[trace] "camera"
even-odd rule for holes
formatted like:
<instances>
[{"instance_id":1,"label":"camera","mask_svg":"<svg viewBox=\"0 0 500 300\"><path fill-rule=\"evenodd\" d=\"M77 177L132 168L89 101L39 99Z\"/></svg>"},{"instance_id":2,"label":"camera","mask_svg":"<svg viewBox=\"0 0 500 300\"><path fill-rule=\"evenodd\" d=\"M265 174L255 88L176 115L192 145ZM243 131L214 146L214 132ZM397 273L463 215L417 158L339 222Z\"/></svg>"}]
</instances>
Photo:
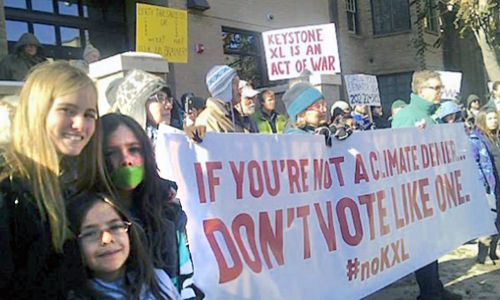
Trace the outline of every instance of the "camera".
<instances>
[{"instance_id":1,"label":"camera","mask_svg":"<svg viewBox=\"0 0 500 300\"><path fill-rule=\"evenodd\" d=\"M270 21L274 19L274 14L270 13L267 14L267 19Z\"/></svg>"}]
</instances>

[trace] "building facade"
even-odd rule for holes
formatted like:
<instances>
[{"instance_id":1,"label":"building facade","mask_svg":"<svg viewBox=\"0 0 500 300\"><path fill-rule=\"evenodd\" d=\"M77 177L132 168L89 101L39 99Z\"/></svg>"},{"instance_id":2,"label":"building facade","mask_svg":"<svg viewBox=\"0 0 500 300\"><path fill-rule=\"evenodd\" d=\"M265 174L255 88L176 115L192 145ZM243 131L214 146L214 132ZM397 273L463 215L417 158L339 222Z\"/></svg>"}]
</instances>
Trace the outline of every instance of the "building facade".
<instances>
[{"instance_id":1,"label":"building facade","mask_svg":"<svg viewBox=\"0 0 500 300\"><path fill-rule=\"evenodd\" d=\"M150 0L145 3L188 10L188 64L170 64L169 81L178 97L188 91L204 97L208 96L204 81L205 75L212 66L218 64L227 64L239 70L241 77L252 82L258 88L280 85L285 86L286 82L272 82L268 80L260 32L275 29L336 22L342 74L353 74L360 73L377 75L382 102L386 110L395 99L409 100L411 76L413 71L425 68L437 70L467 70L467 63L462 60L457 64L457 59L444 58L451 54L442 45L434 47L435 41L443 37L443 8L435 5L434 0L421 0L411 5L412 0L253 0L249 1L237 0ZM90 42L99 49L103 57L135 49L135 0L0 0L0 54L4 55L11 50L21 34L27 31L34 33L44 45L48 56L57 59L80 59L85 46ZM329 93L330 101L346 98L345 90L340 88L339 92ZM464 78L478 78L464 74ZM334 82L341 83L338 77ZM199 51L201 45L205 51Z\"/></svg>"}]
</instances>

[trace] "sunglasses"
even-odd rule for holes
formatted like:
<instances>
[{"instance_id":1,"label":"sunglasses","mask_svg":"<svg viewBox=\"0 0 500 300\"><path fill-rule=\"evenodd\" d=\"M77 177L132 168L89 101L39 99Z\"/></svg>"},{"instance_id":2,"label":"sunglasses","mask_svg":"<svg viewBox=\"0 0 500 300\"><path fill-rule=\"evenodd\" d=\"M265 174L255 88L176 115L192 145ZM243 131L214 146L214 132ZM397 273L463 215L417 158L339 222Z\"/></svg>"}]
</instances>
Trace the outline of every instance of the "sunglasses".
<instances>
[{"instance_id":1,"label":"sunglasses","mask_svg":"<svg viewBox=\"0 0 500 300\"><path fill-rule=\"evenodd\" d=\"M163 105L166 104L172 104L173 102L173 97L169 97L165 94L154 94L148 98L148 100L152 100L157 102Z\"/></svg>"}]
</instances>

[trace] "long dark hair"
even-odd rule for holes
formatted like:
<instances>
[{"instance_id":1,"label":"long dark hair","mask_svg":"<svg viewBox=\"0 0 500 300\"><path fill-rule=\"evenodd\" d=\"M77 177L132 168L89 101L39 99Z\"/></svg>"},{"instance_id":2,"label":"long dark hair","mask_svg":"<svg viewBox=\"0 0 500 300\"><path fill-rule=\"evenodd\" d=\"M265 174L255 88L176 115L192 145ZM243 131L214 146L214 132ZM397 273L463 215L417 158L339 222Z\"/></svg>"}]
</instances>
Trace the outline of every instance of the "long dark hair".
<instances>
[{"instance_id":1,"label":"long dark hair","mask_svg":"<svg viewBox=\"0 0 500 300\"><path fill-rule=\"evenodd\" d=\"M144 232L140 225L133 222L126 210L122 208L118 202L109 196L91 191L86 191L68 200L67 211L71 229L76 234L80 233L82 224L90 209L100 202L104 202L112 207L124 222L125 221L132 223L128 232L130 244L130 253L125 266L125 274L132 273L134 282L127 282L126 288L131 299L139 299L144 287L149 292L157 299L171 299L168 295L160 289L154 270L152 260L143 245L145 237ZM92 299L101 299L99 292L91 288L88 282L75 291L79 295L89 297ZM85 268L86 278L91 278L90 271Z\"/></svg>"},{"instance_id":2,"label":"long dark hair","mask_svg":"<svg viewBox=\"0 0 500 300\"><path fill-rule=\"evenodd\" d=\"M475 119L475 126L479 132L480 131L486 138L490 141L493 141L498 140L499 126L500 124L498 124L496 129L492 131L487 128L486 123L486 117L489 113L493 113L497 114L498 119L498 115L496 110L495 107L490 106L486 105L481 108L478 113Z\"/></svg>"},{"instance_id":3,"label":"long dark hair","mask_svg":"<svg viewBox=\"0 0 500 300\"><path fill-rule=\"evenodd\" d=\"M132 118L122 114L111 113L102 117L103 139L103 151L105 152L108 137L121 125L124 125L130 129L139 142L144 163L144 178L141 184L134 189L132 196L134 207L146 232L149 251L156 267L164 269L172 269L172 266L167 266L164 258L162 252L165 246L164 233L169 231L167 222L165 217L169 212L169 207L168 202L173 199L165 199L167 193L158 172L154 151L150 140L141 126ZM108 160L106 163L106 169L109 174L112 168ZM172 276L175 274L168 274Z\"/></svg>"}]
</instances>

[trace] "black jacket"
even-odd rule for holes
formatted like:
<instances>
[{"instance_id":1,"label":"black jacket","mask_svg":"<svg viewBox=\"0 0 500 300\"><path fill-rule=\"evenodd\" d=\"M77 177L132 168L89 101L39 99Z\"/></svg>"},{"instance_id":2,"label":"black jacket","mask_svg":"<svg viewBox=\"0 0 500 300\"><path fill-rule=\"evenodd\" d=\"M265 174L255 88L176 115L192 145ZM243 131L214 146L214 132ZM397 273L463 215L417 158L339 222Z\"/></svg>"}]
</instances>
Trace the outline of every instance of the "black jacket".
<instances>
[{"instance_id":1,"label":"black jacket","mask_svg":"<svg viewBox=\"0 0 500 300\"><path fill-rule=\"evenodd\" d=\"M68 291L75 284L79 284L79 271L83 268L76 244L74 240L66 243L64 247L64 255L54 251L51 241L49 224L41 220L37 206L32 199L32 195L26 187L19 180L6 178L0 184L0 299L66 299Z\"/></svg>"}]
</instances>

